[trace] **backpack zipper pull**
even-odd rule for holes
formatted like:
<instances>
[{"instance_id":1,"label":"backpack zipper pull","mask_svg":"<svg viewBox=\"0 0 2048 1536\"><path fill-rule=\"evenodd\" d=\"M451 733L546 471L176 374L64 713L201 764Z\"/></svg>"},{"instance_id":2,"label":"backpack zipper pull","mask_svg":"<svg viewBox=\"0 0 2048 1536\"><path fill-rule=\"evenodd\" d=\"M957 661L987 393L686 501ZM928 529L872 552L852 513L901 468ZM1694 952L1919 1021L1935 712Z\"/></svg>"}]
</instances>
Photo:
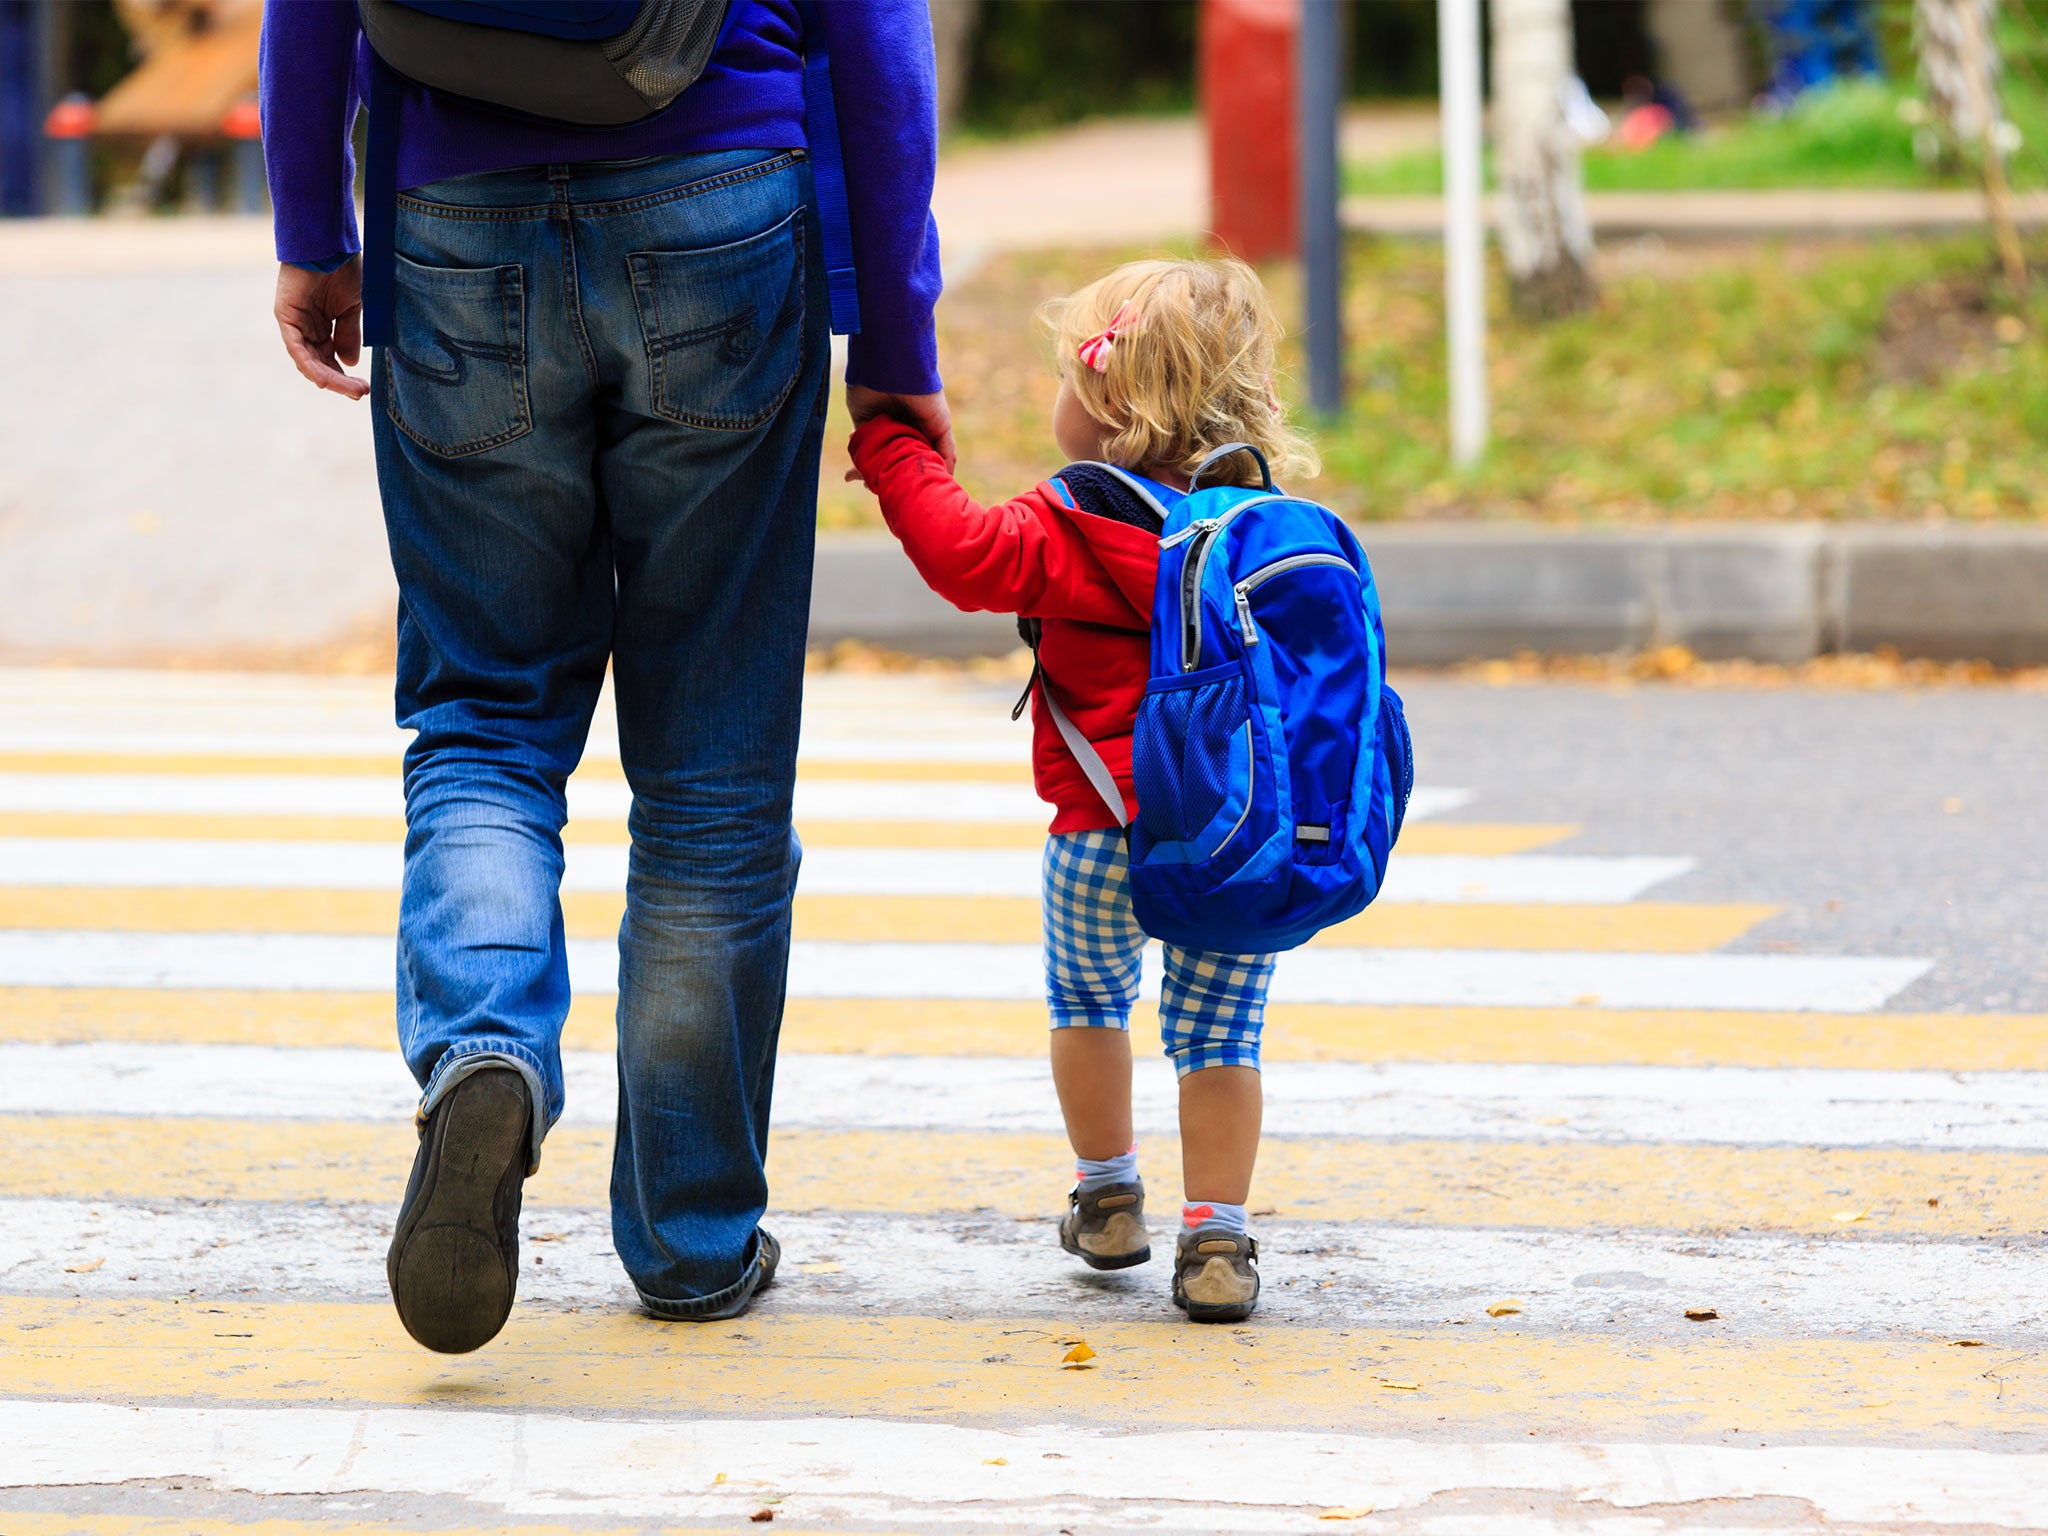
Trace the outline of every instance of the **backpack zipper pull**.
<instances>
[{"instance_id":1,"label":"backpack zipper pull","mask_svg":"<svg viewBox=\"0 0 2048 1536\"><path fill-rule=\"evenodd\" d=\"M1236 606L1242 635L1246 646L1259 644L1259 637L1252 616L1249 603L1249 593L1247 584L1239 584L1234 589Z\"/></svg>"},{"instance_id":2,"label":"backpack zipper pull","mask_svg":"<svg viewBox=\"0 0 2048 1536\"><path fill-rule=\"evenodd\" d=\"M1199 535L1215 533L1222 525L1223 519L1208 518L1194 521L1180 531L1161 540L1161 548L1171 548Z\"/></svg>"}]
</instances>

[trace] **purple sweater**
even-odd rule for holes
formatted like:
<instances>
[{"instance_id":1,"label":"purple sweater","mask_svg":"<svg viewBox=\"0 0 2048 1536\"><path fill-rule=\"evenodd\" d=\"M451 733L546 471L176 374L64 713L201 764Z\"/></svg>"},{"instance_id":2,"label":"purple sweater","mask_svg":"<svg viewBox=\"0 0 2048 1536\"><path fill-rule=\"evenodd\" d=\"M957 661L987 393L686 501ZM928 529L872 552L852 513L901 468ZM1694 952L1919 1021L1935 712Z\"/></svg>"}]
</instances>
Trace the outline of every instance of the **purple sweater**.
<instances>
[{"instance_id":1,"label":"purple sweater","mask_svg":"<svg viewBox=\"0 0 2048 1536\"><path fill-rule=\"evenodd\" d=\"M828 36L848 191L862 329L849 343L848 382L890 392L927 393L940 389L932 314L941 287L938 236L930 214L936 140L933 59L927 0L828 0L818 8ZM806 148L801 67L802 28L795 0L735 0L735 16L703 75L669 109L641 123L614 129L559 127L494 114L410 85L404 88L399 120L399 186L414 187L446 177L537 164L744 149ZM279 261L321 263L358 249L350 139L369 65L352 0L266 0L261 53L261 110Z\"/></svg>"}]
</instances>

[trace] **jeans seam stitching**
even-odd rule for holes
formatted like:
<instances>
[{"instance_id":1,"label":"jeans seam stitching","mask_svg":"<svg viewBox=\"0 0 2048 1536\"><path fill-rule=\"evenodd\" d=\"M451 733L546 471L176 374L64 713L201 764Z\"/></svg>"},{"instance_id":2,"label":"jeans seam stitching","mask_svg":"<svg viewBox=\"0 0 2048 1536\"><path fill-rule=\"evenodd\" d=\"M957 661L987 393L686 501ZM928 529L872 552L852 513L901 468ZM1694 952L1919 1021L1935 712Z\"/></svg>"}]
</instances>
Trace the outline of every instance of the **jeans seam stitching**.
<instances>
[{"instance_id":1,"label":"jeans seam stitching","mask_svg":"<svg viewBox=\"0 0 2048 1536\"><path fill-rule=\"evenodd\" d=\"M605 217L629 213L723 189L800 164L804 157L799 151L785 151L769 160L660 192L598 202L570 205L578 217ZM552 218L557 208L554 200L544 204L524 204L503 208L478 208L434 203L399 193L396 205L430 217L477 221L527 221Z\"/></svg>"}]
</instances>

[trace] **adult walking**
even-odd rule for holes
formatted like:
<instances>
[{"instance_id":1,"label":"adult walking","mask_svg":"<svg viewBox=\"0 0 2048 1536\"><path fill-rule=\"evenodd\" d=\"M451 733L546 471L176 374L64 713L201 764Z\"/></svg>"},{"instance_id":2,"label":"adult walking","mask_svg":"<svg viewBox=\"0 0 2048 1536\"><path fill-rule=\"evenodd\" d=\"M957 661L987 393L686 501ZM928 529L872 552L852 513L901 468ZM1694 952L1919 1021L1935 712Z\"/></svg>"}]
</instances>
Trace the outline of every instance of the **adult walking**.
<instances>
[{"instance_id":1,"label":"adult walking","mask_svg":"<svg viewBox=\"0 0 2048 1536\"><path fill-rule=\"evenodd\" d=\"M398 1035L421 1090L419 1147L389 1254L392 1294L408 1332L437 1351L476 1349L500 1330L514 1298L520 1192L564 1103L559 1040L572 989L559 894L566 784L611 665L632 840L618 972L619 1111L611 1193L615 1245L645 1307L659 1318L734 1317L772 1277L780 1251L762 1227L770 1107L799 852L790 817L829 354L827 279L806 129L805 60L828 41L862 325L849 344L848 400L856 419L895 414L951 450L931 328L939 259L929 211L935 143L932 47L925 0L799 6L796 0L733 0L703 72L664 111L622 127L572 127L507 114L401 79L371 58L351 0L268 0L261 100L280 264L275 315L298 371L318 387L372 403L378 480L400 594L396 715L415 736L404 758L407 832L397 971ZM360 347L363 255L355 228L349 135L365 90L379 91L395 197L389 345L379 346L369 382L349 373Z\"/></svg>"}]
</instances>

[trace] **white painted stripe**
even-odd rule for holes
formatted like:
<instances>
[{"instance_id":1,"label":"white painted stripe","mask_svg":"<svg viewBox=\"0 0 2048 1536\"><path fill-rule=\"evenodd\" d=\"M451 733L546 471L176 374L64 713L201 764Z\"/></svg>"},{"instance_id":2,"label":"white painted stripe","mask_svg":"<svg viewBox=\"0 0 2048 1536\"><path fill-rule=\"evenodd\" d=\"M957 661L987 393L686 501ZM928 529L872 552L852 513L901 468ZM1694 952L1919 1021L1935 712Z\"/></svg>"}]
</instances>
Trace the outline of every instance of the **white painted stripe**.
<instances>
[{"instance_id":1,"label":"white painted stripe","mask_svg":"<svg viewBox=\"0 0 2048 1536\"><path fill-rule=\"evenodd\" d=\"M1682 1307L1711 1296L1725 1333L1765 1337L1851 1331L1873 1337L1993 1336L2048 1313L2048 1269L2028 1247L1967 1241L1835 1241L1756 1235L1603 1234L1260 1220L1263 1325L1356 1326L1364 1311L1379 1328L1433 1327L1455 1319L1481 1321L1484 1307L1511 1296L1522 1303L1523 1326L1544 1329L1684 1327ZM383 1302L389 1294L384 1265L393 1215L390 1204L170 1204L0 1199L0 1288L9 1294L115 1298L189 1294L297 1300ZM769 1213L768 1222L784 1248L784 1269L759 1305L763 1313L957 1314L964 1298L1007 1315L1052 1316L1068 1322L1170 1320L1162 1258L1175 1220L1171 1173L1154 1165L1154 1263L1127 1276L1094 1275L1057 1249L1051 1220L1065 1193L1064 1167L1046 1169L1045 1220L1014 1220L983 1213L906 1216ZM635 1301L612 1247L609 1211L549 1206L526 1216L519 1299L529 1305L631 1307Z\"/></svg>"},{"instance_id":2,"label":"white painted stripe","mask_svg":"<svg viewBox=\"0 0 2048 1536\"><path fill-rule=\"evenodd\" d=\"M1578 1502L1575 1530L1606 1509L1752 1498L1804 1502L1821 1521L1906 1521L2032 1527L2048 1477L2048 1454L1892 1447L1464 1443L1274 1430L1115 1434L1057 1426L1004 1430L852 1419L632 1420L440 1409L209 1409L17 1401L0 1404L0 1483L15 1487L96 1485L174 1479L227 1491L274 1495L389 1494L471 1500L507 1515L634 1515L736 1521L757 1507L763 1487L782 1495L776 1517L789 1523L960 1520L1042 1530L1050 1503L1064 1521L1092 1529L1301 1531L1303 1514L1336 1507L1413 1508L1446 1491L1471 1488L1551 1494Z\"/></svg>"},{"instance_id":3,"label":"white painted stripe","mask_svg":"<svg viewBox=\"0 0 2048 1536\"><path fill-rule=\"evenodd\" d=\"M405 811L396 763L388 775L313 775L100 773L96 774L0 773L0 813L47 812L94 814L253 814L398 817ZM1051 810L1028 786L970 781L837 780L800 776L795 790L795 813L800 819L989 821L1045 824ZM567 793L572 816L584 819L621 819L630 807L630 792L623 782L587 777L572 778ZM1470 803L1470 791L1424 787L1411 798L1409 820L1427 819Z\"/></svg>"},{"instance_id":4,"label":"white painted stripe","mask_svg":"<svg viewBox=\"0 0 2048 1536\"><path fill-rule=\"evenodd\" d=\"M1277 972L1271 996L1284 1002L1545 1007L1595 1003L1608 1007L1854 1012L1874 1010L1933 966L1927 959L1727 954L1692 955L1310 948L1288 954ZM394 944L381 938L282 934L233 935L0 930L0 986L110 987L389 991L395 971ZM1041 950L1036 945L806 943L793 945L788 993L801 997L1036 999L1043 995ZM616 990L617 959L612 940L571 941L566 945L572 986L581 994L608 995ZM1147 966L1147 995L1158 993L1156 948Z\"/></svg>"},{"instance_id":5,"label":"white painted stripe","mask_svg":"<svg viewBox=\"0 0 2048 1536\"><path fill-rule=\"evenodd\" d=\"M1328 1062L1265 1074L1267 1135L1587 1142L1770 1144L2048 1150L2048 1073L1956 1073L1854 1070ZM396 1052L233 1045L105 1043L0 1043L0 1112L148 1116L199 1114L257 1118L407 1119L417 1096ZM779 1060L775 1114L778 1127L1056 1133L1062 1124L1046 1063L1036 1058L884 1057L787 1053ZM615 1122L616 1086L610 1052L564 1052L568 1124L607 1127ZM1177 1088L1169 1062L1148 1053L1135 1066L1133 1105L1137 1128L1145 1136L1172 1135L1177 1126Z\"/></svg>"},{"instance_id":6,"label":"white painted stripe","mask_svg":"<svg viewBox=\"0 0 2048 1536\"><path fill-rule=\"evenodd\" d=\"M179 887L397 890L403 870L402 850L394 843L246 840L0 837L0 885L50 887ZM1614 903L1630 901L1652 886L1691 869L1687 858L1423 855L1393 860L1382 903ZM835 894L1035 898L1040 894L1042 853L1037 849L819 847L806 852L799 888L808 894ZM630 854L624 844L578 844L568 847L563 888L575 891L623 891Z\"/></svg>"}]
</instances>

